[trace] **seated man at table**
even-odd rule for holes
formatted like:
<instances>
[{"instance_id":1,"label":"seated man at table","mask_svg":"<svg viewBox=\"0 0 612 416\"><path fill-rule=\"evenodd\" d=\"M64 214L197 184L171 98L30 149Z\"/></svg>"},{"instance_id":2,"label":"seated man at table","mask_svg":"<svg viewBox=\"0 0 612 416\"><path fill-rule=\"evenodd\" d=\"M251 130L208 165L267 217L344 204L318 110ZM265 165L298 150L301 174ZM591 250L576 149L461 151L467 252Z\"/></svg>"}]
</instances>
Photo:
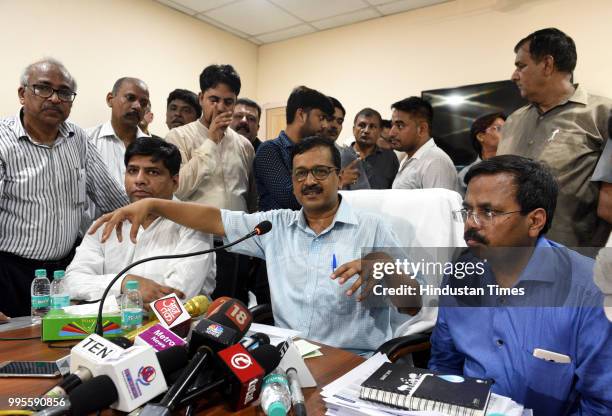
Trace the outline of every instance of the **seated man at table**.
<instances>
[{"instance_id":1,"label":"seated man at table","mask_svg":"<svg viewBox=\"0 0 612 416\"><path fill-rule=\"evenodd\" d=\"M115 234L106 244L101 244L101 233L87 234L76 251L76 255L66 271L66 279L72 299L86 300L99 299L114 276L129 264L144 258L158 255L187 253L210 249L212 245L212 236L183 227L164 218L152 215L142 222L141 237L137 244L126 243L120 244ZM214 253L192 257L167 260L157 260L141 264L128 271L126 275L115 283L109 293L117 296L124 290L127 280L138 280L143 302L147 303L174 292L181 298L190 298L200 293L210 294L215 287L214 272ZM137 138L125 151L125 187L131 202L149 198L171 199L178 186L181 157L177 147L158 138Z\"/></svg>"},{"instance_id":2,"label":"seated man at table","mask_svg":"<svg viewBox=\"0 0 612 416\"><path fill-rule=\"evenodd\" d=\"M151 214L165 217L191 228L224 237L224 242L233 241L249 233L261 222L267 220L273 224L269 233L249 239L233 247L236 252L266 259L275 325L300 331L302 336L336 347L364 352L374 350L392 336L389 305L370 307L369 302L358 302L352 298L357 282L351 288L343 287L346 277L361 273L362 249L370 251L377 247L400 247L399 242L386 221L374 215L355 210L338 195L340 155L332 140L320 137L310 137L296 143L292 155L292 183L295 196L302 206L300 211L285 209L248 214L243 212L220 209L206 205L154 199L142 200L100 218L90 232L96 231L106 222L101 241L108 239L113 229L128 220L132 222L131 237L134 242L141 223ZM348 262L350 271L336 281L329 277L336 265L344 267Z\"/></svg>"},{"instance_id":3,"label":"seated man at table","mask_svg":"<svg viewBox=\"0 0 612 416\"><path fill-rule=\"evenodd\" d=\"M587 414L612 414L612 327L605 317L602 306L602 295L593 282L593 260L543 237L552 222L557 198L558 187L551 173L541 163L519 156L505 155L491 158L472 167L466 176L467 190L463 210L459 211L465 222L464 237L469 248L463 258L481 261L482 271L462 278L447 276L442 285L446 289L481 289L481 294L466 296L456 292L441 297L437 323L431 338L432 347L429 368L443 372L495 380L491 391L511 398L533 411L535 415Z\"/></svg>"}]
</instances>

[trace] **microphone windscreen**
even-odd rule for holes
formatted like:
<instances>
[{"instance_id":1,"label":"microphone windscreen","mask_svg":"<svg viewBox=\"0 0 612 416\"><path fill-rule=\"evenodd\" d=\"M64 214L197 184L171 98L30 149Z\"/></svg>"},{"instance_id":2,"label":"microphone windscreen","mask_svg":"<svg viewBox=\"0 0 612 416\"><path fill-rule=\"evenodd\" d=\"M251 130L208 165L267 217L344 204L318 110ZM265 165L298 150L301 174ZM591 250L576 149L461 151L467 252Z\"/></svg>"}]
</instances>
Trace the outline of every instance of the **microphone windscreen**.
<instances>
[{"instance_id":1,"label":"microphone windscreen","mask_svg":"<svg viewBox=\"0 0 612 416\"><path fill-rule=\"evenodd\" d=\"M186 366L188 362L188 353L186 348L182 346L175 346L163 350L156 353L156 356L159 362L162 371L165 377Z\"/></svg>"},{"instance_id":2,"label":"microphone windscreen","mask_svg":"<svg viewBox=\"0 0 612 416\"><path fill-rule=\"evenodd\" d=\"M246 306L239 300L232 298L218 307L216 311L207 317L210 320L235 330L240 333L240 338L245 335L252 321L252 315Z\"/></svg>"},{"instance_id":3,"label":"microphone windscreen","mask_svg":"<svg viewBox=\"0 0 612 416\"><path fill-rule=\"evenodd\" d=\"M183 304L185 308L190 315L190 316L195 318L204 314L209 310L210 306L210 301L206 296L202 295L197 295Z\"/></svg>"},{"instance_id":4,"label":"microphone windscreen","mask_svg":"<svg viewBox=\"0 0 612 416\"><path fill-rule=\"evenodd\" d=\"M270 344L263 344L256 349L249 352L257 362L264 370L266 375L272 372L280 363L281 359L281 355L277 348Z\"/></svg>"},{"instance_id":5,"label":"microphone windscreen","mask_svg":"<svg viewBox=\"0 0 612 416\"><path fill-rule=\"evenodd\" d=\"M267 221L263 221L256 226L255 229L257 235L261 235L265 234L270 231L272 227L272 223L271 222L266 220Z\"/></svg>"},{"instance_id":6,"label":"microphone windscreen","mask_svg":"<svg viewBox=\"0 0 612 416\"><path fill-rule=\"evenodd\" d=\"M229 300L233 299L232 298L227 296L223 296L216 299L211 303L210 304L206 313L205 317L208 317L215 313L221 305Z\"/></svg>"},{"instance_id":7,"label":"microphone windscreen","mask_svg":"<svg viewBox=\"0 0 612 416\"><path fill-rule=\"evenodd\" d=\"M88 381L78 386L70 393L69 398L71 405L71 414L76 415L85 415L107 408L113 403L118 400L118 392L113 382L110 377L105 375L95 377Z\"/></svg>"},{"instance_id":8,"label":"microphone windscreen","mask_svg":"<svg viewBox=\"0 0 612 416\"><path fill-rule=\"evenodd\" d=\"M255 339L261 344L270 344L270 339L268 335L267 334L258 332L259 333L254 333L251 337Z\"/></svg>"}]
</instances>

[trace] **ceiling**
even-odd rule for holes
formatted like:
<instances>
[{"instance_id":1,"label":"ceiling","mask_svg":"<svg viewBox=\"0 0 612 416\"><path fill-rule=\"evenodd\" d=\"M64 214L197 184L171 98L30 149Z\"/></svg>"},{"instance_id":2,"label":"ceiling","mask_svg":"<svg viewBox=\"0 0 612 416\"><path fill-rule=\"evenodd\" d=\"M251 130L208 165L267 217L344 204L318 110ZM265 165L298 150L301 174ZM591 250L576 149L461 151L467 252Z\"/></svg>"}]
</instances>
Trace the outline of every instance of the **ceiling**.
<instances>
[{"instance_id":1,"label":"ceiling","mask_svg":"<svg viewBox=\"0 0 612 416\"><path fill-rule=\"evenodd\" d=\"M432 5L446 2L451 0L156 0L156 1L259 45L283 40L324 30Z\"/></svg>"}]
</instances>

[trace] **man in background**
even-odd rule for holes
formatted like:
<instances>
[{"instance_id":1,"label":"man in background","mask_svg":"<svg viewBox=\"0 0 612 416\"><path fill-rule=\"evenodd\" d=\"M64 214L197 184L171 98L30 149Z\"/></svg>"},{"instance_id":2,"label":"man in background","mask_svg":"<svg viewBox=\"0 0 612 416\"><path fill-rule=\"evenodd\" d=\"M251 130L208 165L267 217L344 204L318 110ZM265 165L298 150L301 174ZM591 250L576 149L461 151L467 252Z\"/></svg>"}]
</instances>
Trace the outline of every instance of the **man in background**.
<instances>
[{"instance_id":1,"label":"man in background","mask_svg":"<svg viewBox=\"0 0 612 416\"><path fill-rule=\"evenodd\" d=\"M233 130L247 138L251 143L256 153L261 142L257 137L260 125L261 111L261 107L254 101L247 98L239 98L236 102L234 109L230 126Z\"/></svg>"},{"instance_id":2,"label":"man in background","mask_svg":"<svg viewBox=\"0 0 612 416\"><path fill-rule=\"evenodd\" d=\"M514 154L545 162L550 168L560 187L557 204L558 210L548 235L552 239L568 246L603 246L610 231L610 225L597 216L597 210L600 188L591 178L608 136L608 122L612 101L606 98L588 94L583 87L573 82L573 74L577 60L576 46L572 38L554 27L537 31L520 40L515 47L515 70L511 77L529 104L511 114L502 130L502 136L497 155Z\"/></svg>"},{"instance_id":3,"label":"man in background","mask_svg":"<svg viewBox=\"0 0 612 416\"><path fill-rule=\"evenodd\" d=\"M185 89L174 89L169 95L167 99L166 118L166 124L169 130L173 128L182 126L193 122L199 119L202 114L202 109L199 103L197 94Z\"/></svg>"},{"instance_id":4,"label":"man in background","mask_svg":"<svg viewBox=\"0 0 612 416\"><path fill-rule=\"evenodd\" d=\"M259 209L263 211L286 208L296 210L300 210L300 205L294 195L291 177L291 152L293 148L302 138L322 134L327 130L327 119L333 112L332 104L326 96L318 91L301 85L293 90L288 99L286 109L287 128L282 131L277 138L262 143L258 150L254 163L254 171L259 198Z\"/></svg>"},{"instance_id":5,"label":"man in background","mask_svg":"<svg viewBox=\"0 0 612 416\"><path fill-rule=\"evenodd\" d=\"M456 170L452 161L448 155L436 145L430 133L433 119L433 109L430 103L418 97L410 97L397 102L392 105L392 127L390 131L391 142L395 150L405 152L407 156L403 159L393 184L393 189L410 189L443 188L456 191L458 186Z\"/></svg>"}]
</instances>

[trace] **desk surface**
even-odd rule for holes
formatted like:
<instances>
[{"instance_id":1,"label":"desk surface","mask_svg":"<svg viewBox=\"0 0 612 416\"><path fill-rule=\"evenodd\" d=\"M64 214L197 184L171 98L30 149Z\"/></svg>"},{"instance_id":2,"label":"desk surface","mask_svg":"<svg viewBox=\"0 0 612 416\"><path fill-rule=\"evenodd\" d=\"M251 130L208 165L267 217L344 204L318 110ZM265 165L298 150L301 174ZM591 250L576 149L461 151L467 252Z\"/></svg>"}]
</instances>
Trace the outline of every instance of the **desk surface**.
<instances>
[{"instance_id":1,"label":"desk surface","mask_svg":"<svg viewBox=\"0 0 612 416\"><path fill-rule=\"evenodd\" d=\"M316 416L325 414L325 406L319 393L321 388L363 362L362 358L354 354L335 348L322 345L321 352L325 355L305 360L308 366L318 384L317 388L304 389L304 395L309 416ZM10 360L55 360L70 353L68 348L56 349L50 348L38 338L33 340L13 341L0 341L0 362ZM0 378L0 409L8 409L8 397L37 397L59 382L59 378L52 379L34 378ZM265 415L260 407L253 406L236 413L232 412L228 403L224 401L218 396L209 402L203 401L199 403L198 414L204 414L213 416L230 414L249 415ZM40 336L40 326L35 326L22 329L4 332L0 333L0 338L22 338ZM53 345L73 345L78 341L55 342ZM120 414L120 412L104 412L104 414Z\"/></svg>"}]
</instances>

